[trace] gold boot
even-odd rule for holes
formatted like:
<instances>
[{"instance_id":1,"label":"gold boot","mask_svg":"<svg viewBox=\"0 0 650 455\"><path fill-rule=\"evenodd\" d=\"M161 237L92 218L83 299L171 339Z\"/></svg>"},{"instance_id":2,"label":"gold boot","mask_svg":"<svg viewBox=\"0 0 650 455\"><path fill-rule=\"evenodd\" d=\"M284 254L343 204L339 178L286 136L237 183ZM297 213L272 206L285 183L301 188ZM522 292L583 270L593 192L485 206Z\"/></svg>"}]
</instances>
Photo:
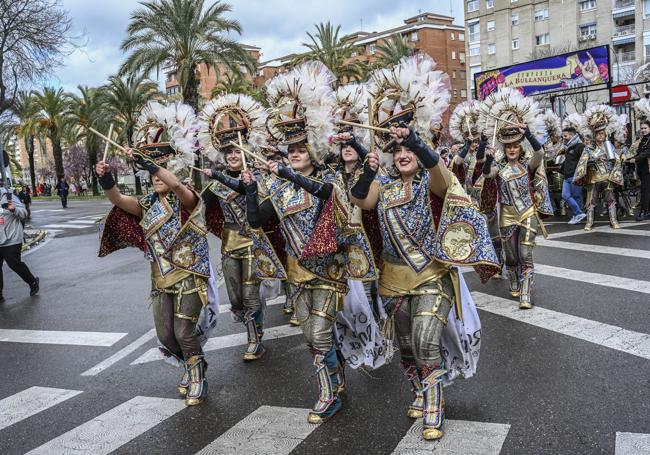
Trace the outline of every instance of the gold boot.
<instances>
[{"instance_id":1,"label":"gold boot","mask_svg":"<svg viewBox=\"0 0 650 455\"><path fill-rule=\"evenodd\" d=\"M414 401L408 406L407 417L414 419L422 418L423 416L424 398L422 390L422 386L415 365L404 364L404 360L402 363L405 369L404 373L408 381L410 382L412 390L415 396Z\"/></svg>"},{"instance_id":2,"label":"gold boot","mask_svg":"<svg viewBox=\"0 0 650 455\"><path fill-rule=\"evenodd\" d=\"M519 276L518 275L517 270L514 270L509 267L506 271L509 282L509 292L511 297L515 298L519 297L521 293Z\"/></svg>"},{"instance_id":3,"label":"gold boot","mask_svg":"<svg viewBox=\"0 0 650 455\"><path fill-rule=\"evenodd\" d=\"M183 362L183 364L184 372L180 381L177 386L177 389L181 396L186 396L189 388L189 384L190 380L189 371L186 362Z\"/></svg>"},{"instance_id":4,"label":"gold boot","mask_svg":"<svg viewBox=\"0 0 650 455\"><path fill-rule=\"evenodd\" d=\"M519 309L532 309L533 305L531 299L531 291L533 280L533 271L526 273L522 276L521 291Z\"/></svg>"},{"instance_id":5,"label":"gold boot","mask_svg":"<svg viewBox=\"0 0 650 455\"><path fill-rule=\"evenodd\" d=\"M610 223L612 229L620 229L620 226L617 220L617 214L616 207L615 203L608 207Z\"/></svg>"},{"instance_id":6,"label":"gold boot","mask_svg":"<svg viewBox=\"0 0 650 455\"><path fill-rule=\"evenodd\" d=\"M205 371L207 368L207 363L202 355L191 356L186 362L189 370L189 375L190 379L188 391L185 400L185 404L188 406L192 406L197 405L204 401L207 396L208 383L205 377Z\"/></svg>"},{"instance_id":7,"label":"gold boot","mask_svg":"<svg viewBox=\"0 0 650 455\"><path fill-rule=\"evenodd\" d=\"M586 231L590 231L593 229L594 217L594 207L590 207L587 211L587 216L586 223L584 229Z\"/></svg>"},{"instance_id":8,"label":"gold boot","mask_svg":"<svg viewBox=\"0 0 650 455\"><path fill-rule=\"evenodd\" d=\"M427 376L421 379L423 390L424 401L423 416L423 439L428 440L436 440L442 438L444 433L442 428L445 420L443 404L443 391L441 381L441 377L446 371L442 369L435 369Z\"/></svg>"},{"instance_id":9,"label":"gold boot","mask_svg":"<svg viewBox=\"0 0 650 455\"><path fill-rule=\"evenodd\" d=\"M243 356L243 361L251 361L259 359L264 355L266 351L261 341L263 333L262 329L262 325L256 322L257 313L249 310L246 314L244 323L247 330L248 340L247 348Z\"/></svg>"}]
</instances>

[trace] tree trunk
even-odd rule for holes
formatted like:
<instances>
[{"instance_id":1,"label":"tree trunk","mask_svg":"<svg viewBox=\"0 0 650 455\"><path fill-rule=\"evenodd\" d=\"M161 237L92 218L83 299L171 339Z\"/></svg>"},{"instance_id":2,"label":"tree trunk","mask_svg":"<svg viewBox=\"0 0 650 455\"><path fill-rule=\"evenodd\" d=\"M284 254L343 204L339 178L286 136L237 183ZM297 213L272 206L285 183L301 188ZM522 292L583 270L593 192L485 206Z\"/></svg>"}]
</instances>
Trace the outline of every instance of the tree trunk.
<instances>
[{"instance_id":1,"label":"tree trunk","mask_svg":"<svg viewBox=\"0 0 650 455\"><path fill-rule=\"evenodd\" d=\"M32 194L36 196L36 179L34 158L35 146L34 142L35 140L34 135L30 134L27 139L27 148L29 168L30 180L31 182Z\"/></svg>"},{"instance_id":2,"label":"tree trunk","mask_svg":"<svg viewBox=\"0 0 650 455\"><path fill-rule=\"evenodd\" d=\"M58 130L54 129L50 131L50 140L52 141L53 151L53 156L55 164L55 171L57 179L65 179L65 174L63 164L62 149L60 139L58 135Z\"/></svg>"},{"instance_id":3,"label":"tree trunk","mask_svg":"<svg viewBox=\"0 0 650 455\"><path fill-rule=\"evenodd\" d=\"M98 145L96 141L86 141L88 159L91 171L91 191L94 196L99 195L97 177L95 171L95 166L97 163L97 159L98 151L97 147Z\"/></svg>"}]
</instances>

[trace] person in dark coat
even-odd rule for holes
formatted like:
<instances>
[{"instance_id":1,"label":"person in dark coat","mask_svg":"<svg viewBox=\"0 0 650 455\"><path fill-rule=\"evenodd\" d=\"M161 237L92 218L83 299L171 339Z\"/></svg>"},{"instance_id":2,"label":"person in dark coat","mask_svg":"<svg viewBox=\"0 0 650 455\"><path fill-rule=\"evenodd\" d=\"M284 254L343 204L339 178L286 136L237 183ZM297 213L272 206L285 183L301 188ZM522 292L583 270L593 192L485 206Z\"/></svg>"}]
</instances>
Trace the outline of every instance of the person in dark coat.
<instances>
[{"instance_id":1,"label":"person in dark coat","mask_svg":"<svg viewBox=\"0 0 650 455\"><path fill-rule=\"evenodd\" d=\"M56 186L57 192L61 200L62 206L63 208L67 208L67 199L69 191L69 185L65 179L59 179Z\"/></svg>"},{"instance_id":2,"label":"person in dark coat","mask_svg":"<svg viewBox=\"0 0 650 455\"><path fill-rule=\"evenodd\" d=\"M639 211L636 220L641 221L650 219L650 120L642 120L640 126L641 137L638 143L636 154L634 158L636 167L637 174L641 182Z\"/></svg>"}]
</instances>

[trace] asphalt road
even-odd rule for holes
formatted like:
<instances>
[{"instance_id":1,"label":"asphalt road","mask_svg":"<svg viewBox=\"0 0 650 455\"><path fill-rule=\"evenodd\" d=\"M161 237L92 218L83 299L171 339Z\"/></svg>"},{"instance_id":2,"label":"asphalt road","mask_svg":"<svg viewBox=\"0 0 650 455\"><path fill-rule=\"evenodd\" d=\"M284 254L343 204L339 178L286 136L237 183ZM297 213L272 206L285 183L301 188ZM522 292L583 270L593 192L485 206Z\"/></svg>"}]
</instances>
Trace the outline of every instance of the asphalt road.
<instances>
[{"instance_id":1,"label":"asphalt road","mask_svg":"<svg viewBox=\"0 0 650 455\"><path fill-rule=\"evenodd\" d=\"M223 312L208 352L209 401L200 406L186 409L174 390L181 371L149 356L156 345L148 305L149 267L138 250L124 250L101 259L96 256L98 241L95 224L77 222L99 218L109 207L106 203L71 201L69 209L58 211L55 203L34 204L32 225L61 231L24 258L41 280L41 294L30 299L26 285L5 267L5 303L0 309L0 453L101 453L194 454L209 446L205 453L341 454L442 453L477 454L650 454L650 224L625 223L619 232L610 231L603 222L592 234L562 223L548 224L551 239L541 242L534 254L538 265L534 294L535 310L521 312L508 297L506 280L481 285L471 271L464 275L480 309L483 331L478 375L446 388L447 433L441 442L423 442L405 413L411 395L397 360L371 373L348 371L348 385L342 410L334 419L316 428L305 424L305 414L316 398L314 371L301 335L284 327L287 321L279 305L268 306L266 356L258 362L243 363L242 327ZM217 242L212 241L215 265L219 263ZM228 304L222 291L221 304Z\"/></svg>"}]
</instances>

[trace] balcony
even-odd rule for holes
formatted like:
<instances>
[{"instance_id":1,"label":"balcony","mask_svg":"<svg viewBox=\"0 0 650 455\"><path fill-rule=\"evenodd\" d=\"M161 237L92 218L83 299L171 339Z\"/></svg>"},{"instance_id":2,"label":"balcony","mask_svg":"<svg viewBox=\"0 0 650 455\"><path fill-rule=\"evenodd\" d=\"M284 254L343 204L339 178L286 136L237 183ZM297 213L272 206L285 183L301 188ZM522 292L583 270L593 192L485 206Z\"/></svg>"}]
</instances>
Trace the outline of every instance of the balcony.
<instances>
[{"instance_id":1,"label":"balcony","mask_svg":"<svg viewBox=\"0 0 650 455\"><path fill-rule=\"evenodd\" d=\"M635 41L635 24L631 24L629 25L619 26L615 26L612 38L612 45L617 46L636 42Z\"/></svg>"},{"instance_id":2,"label":"balcony","mask_svg":"<svg viewBox=\"0 0 650 455\"><path fill-rule=\"evenodd\" d=\"M635 13L635 0L616 0L612 9L612 14L614 19L622 19L628 17L634 17Z\"/></svg>"},{"instance_id":3,"label":"balcony","mask_svg":"<svg viewBox=\"0 0 650 455\"><path fill-rule=\"evenodd\" d=\"M623 52L615 54L615 61L616 61L620 64L632 63L636 61L636 52L634 51L630 51L626 52Z\"/></svg>"}]
</instances>

